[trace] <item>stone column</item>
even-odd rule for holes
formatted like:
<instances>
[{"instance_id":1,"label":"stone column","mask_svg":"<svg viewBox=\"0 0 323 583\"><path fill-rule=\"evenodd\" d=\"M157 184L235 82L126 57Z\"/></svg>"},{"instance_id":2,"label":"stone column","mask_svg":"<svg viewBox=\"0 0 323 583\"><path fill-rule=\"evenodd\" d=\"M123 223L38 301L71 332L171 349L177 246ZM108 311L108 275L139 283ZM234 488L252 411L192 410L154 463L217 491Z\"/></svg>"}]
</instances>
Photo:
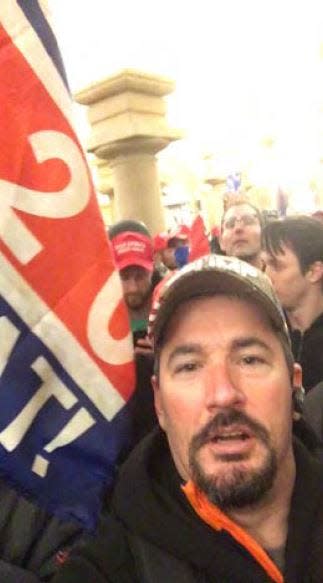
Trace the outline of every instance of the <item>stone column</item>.
<instances>
[{"instance_id":1,"label":"stone column","mask_svg":"<svg viewBox=\"0 0 323 583\"><path fill-rule=\"evenodd\" d=\"M108 195L109 199L109 224L115 221L114 196L113 181L112 170L107 161L94 156L91 162L96 178L95 182L97 186L98 191L104 195Z\"/></svg>"},{"instance_id":2,"label":"stone column","mask_svg":"<svg viewBox=\"0 0 323 583\"><path fill-rule=\"evenodd\" d=\"M165 229L164 210L162 204L156 154L174 140L181 138L181 133L169 127L166 118L166 105L163 97L174 90L174 83L163 77L132 70L125 70L87 88L76 95L76 101L89 107L88 117L93 130L88 145L88 150L94 153L98 158L106 160L111 168L114 197L114 220L132 218L144 221L152 234Z\"/></svg>"},{"instance_id":3,"label":"stone column","mask_svg":"<svg viewBox=\"0 0 323 583\"><path fill-rule=\"evenodd\" d=\"M226 189L226 179L222 177L209 177L205 182L212 187L212 190L205 193L204 200L204 205L205 203L210 228L216 225L219 226L221 222L221 220L224 210L224 196Z\"/></svg>"}]
</instances>

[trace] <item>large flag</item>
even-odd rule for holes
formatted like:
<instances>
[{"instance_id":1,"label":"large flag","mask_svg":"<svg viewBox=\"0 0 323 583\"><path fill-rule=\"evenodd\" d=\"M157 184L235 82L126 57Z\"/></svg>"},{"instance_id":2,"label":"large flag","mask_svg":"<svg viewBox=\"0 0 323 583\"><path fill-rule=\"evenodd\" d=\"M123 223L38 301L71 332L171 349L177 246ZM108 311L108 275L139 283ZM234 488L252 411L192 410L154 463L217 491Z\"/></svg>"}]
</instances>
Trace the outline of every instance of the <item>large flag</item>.
<instances>
[{"instance_id":1,"label":"large flag","mask_svg":"<svg viewBox=\"0 0 323 583\"><path fill-rule=\"evenodd\" d=\"M127 436L127 411L125 405L133 390L132 343L118 275L115 270L87 164L71 124L71 101L61 60L49 22L46 3L35 0L1 0L0 55L0 86L1 96L0 119L0 473L15 487L61 517L75 519L90 529L95 523L103 490L113 481L116 460Z\"/></svg>"}]
</instances>

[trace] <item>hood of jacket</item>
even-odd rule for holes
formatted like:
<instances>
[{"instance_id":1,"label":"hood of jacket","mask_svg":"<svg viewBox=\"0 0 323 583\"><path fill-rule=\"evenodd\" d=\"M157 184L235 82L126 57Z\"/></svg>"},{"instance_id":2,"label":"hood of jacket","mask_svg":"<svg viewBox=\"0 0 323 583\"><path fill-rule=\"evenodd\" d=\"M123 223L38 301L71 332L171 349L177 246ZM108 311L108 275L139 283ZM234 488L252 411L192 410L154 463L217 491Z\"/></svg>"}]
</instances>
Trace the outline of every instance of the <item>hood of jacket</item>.
<instances>
[{"instance_id":1,"label":"hood of jacket","mask_svg":"<svg viewBox=\"0 0 323 583\"><path fill-rule=\"evenodd\" d=\"M141 537L174 556L187 562L206 573L210 578L232 571L232 581L238 581L236 574L245 572L246 566L252 569L254 583L268 581L263 570L244 548L234 541L226 531L215 531L201 520L195 513L181 489L182 482L171 457L166 437L159 427L146 437L136 448L122 468L112 503L113 513L131 533ZM301 443L297 442L295 448L297 474L290 517L290 527L286 550L286 570L288 574L286 581L301 581L300 574L306 569L308 550L313 533L313 522L320 506L323 523L322 503L319 499L323 481L322 467L307 451Z\"/></svg>"}]
</instances>

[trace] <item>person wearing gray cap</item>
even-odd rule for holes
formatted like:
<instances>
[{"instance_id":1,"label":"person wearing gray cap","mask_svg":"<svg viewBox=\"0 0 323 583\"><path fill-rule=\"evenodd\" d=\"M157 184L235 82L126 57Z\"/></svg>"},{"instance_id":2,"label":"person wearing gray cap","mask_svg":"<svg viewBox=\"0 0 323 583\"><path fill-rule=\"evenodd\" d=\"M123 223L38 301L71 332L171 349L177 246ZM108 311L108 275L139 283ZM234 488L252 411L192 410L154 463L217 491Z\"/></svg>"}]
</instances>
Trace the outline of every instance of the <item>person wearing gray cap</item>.
<instances>
[{"instance_id":1,"label":"person wearing gray cap","mask_svg":"<svg viewBox=\"0 0 323 583\"><path fill-rule=\"evenodd\" d=\"M293 404L301 386L301 368L294 364L286 322L268 278L254 267L238 259L213 255L204 257L188 265L167 280L154 304L150 319L150 331L155 351L154 397L160 426L140 443L122 468L112 503L112 515L106 517L98 536L73 555L55 580L60 583L92 582L189 583L302 583L323 580L323 537L322 466L300 440L293 436L293 419L300 417Z\"/></svg>"}]
</instances>

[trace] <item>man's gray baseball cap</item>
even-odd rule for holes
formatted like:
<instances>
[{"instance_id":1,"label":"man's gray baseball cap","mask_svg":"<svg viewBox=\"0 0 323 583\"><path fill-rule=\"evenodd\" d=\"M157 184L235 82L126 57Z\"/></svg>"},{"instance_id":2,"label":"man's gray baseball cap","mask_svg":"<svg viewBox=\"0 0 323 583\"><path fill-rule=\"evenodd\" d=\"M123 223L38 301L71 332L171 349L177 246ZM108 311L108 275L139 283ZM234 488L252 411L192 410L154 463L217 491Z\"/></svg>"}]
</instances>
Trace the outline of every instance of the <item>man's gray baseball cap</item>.
<instances>
[{"instance_id":1,"label":"man's gray baseball cap","mask_svg":"<svg viewBox=\"0 0 323 583\"><path fill-rule=\"evenodd\" d=\"M237 296L250 301L262 308L267 314L275 329L282 333L289 346L290 340L287 325L281 306L276 296L269 279L266 275L251 265L234 257L230 257L212 254L203 257L187 265L169 278L165 280L153 302L152 310L149 319L149 332L155 347L159 345L167 325L174 312L185 302L196 297L214 296L220 294Z\"/></svg>"}]
</instances>

